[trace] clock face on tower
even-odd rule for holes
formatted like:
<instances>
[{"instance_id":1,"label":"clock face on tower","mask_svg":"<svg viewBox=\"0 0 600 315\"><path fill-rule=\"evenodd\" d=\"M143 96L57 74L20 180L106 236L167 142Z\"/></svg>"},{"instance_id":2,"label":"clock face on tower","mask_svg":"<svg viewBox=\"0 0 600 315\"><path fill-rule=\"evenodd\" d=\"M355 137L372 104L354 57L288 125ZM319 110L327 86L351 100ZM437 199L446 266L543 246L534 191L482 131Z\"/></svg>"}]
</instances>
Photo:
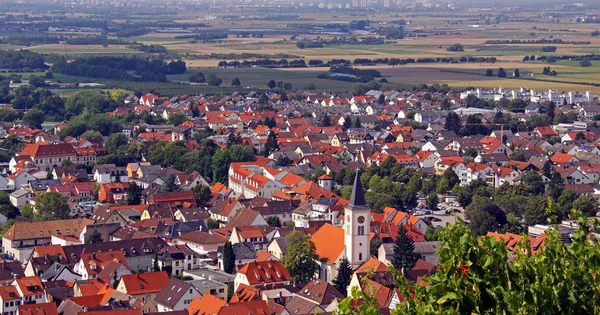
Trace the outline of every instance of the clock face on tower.
<instances>
[{"instance_id":1,"label":"clock face on tower","mask_svg":"<svg viewBox=\"0 0 600 315\"><path fill-rule=\"evenodd\" d=\"M363 222L364 224L365 218L363 216L359 216L357 219L357 222L362 224Z\"/></svg>"}]
</instances>

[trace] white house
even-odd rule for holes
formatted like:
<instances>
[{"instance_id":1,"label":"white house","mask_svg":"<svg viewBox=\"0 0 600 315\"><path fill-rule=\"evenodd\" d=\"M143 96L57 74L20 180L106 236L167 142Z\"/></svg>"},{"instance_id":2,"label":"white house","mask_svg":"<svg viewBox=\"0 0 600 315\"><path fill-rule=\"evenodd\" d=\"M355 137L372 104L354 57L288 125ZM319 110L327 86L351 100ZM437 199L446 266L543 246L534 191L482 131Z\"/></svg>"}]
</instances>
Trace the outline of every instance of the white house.
<instances>
[{"instance_id":1,"label":"white house","mask_svg":"<svg viewBox=\"0 0 600 315\"><path fill-rule=\"evenodd\" d=\"M191 284L172 277L167 284L155 298L154 301L156 304L159 312L179 311L186 310L194 298L201 298L202 294Z\"/></svg>"}]
</instances>

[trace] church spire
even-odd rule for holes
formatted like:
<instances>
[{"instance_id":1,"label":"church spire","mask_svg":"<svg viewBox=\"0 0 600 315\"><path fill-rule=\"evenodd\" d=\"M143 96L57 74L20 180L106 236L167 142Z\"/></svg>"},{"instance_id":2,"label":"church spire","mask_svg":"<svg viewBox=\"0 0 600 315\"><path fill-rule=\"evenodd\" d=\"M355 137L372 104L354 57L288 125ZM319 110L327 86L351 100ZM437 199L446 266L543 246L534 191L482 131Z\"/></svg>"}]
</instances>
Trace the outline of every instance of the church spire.
<instances>
[{"instance_id":1,"label":"church spire","mask_svg":"<svg viewBox=\"0 0 600 315\"><path fill-rule=\"evenodd\" d=\"M354 183L350 200L350 204L346 207L350 210L364 210L369 209L366 204L363 190L362 185L359 174L359 168L357 168Z\"/></svg>"}]
</instances>

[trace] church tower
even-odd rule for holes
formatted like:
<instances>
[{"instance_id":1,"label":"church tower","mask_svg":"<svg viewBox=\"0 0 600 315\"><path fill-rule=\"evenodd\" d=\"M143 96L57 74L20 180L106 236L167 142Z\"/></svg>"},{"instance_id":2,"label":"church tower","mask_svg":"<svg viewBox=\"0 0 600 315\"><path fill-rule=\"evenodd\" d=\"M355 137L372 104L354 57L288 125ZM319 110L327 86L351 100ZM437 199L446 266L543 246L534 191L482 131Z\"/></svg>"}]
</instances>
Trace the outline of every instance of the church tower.
<instances>
[{"instance_id":1,"label":"church tower","mask_svg":"<svg viewBox=\"0 0 600 315\"><path fill-rule=\"evenodd\" d=\"M346 256L354 270L370 258L370 243L369 239L370 229L370 210L366 205L364 194L359 174L359 170L357 170L351 197L350 202L344 209L345 214L344 231L344 240Z\"/></svg>"}]
</instances>

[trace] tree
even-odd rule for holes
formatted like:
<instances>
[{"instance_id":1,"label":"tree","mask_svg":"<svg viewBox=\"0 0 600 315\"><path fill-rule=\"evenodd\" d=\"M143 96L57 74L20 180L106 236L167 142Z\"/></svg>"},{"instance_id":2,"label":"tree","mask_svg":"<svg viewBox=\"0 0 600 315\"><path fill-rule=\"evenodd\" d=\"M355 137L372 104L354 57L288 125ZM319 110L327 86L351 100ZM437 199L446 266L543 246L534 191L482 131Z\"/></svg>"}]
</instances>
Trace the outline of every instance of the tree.
<instances>
[{"instance_id":1,"label":"tree","mask_svg":"<svg viewBox=\"0 0 600 315\"><path fill-rule=\"evenodd\" d=\"M539 173L533 171L529 171L522 175L522 183L525 190L534 195L540 195L544 194L545 189L543 179Z\"/></svg>"},{"instance_id":2,"label":"tree","mask_svg":"<svg viewBox=\"0 0 600 315\"><path fill-rule=\"evenodd\" d=\"M102 134L99 132L95 130L90 130L85 133L85 139L92 143L98 144L102 144L103 138Z\"/></svg>"},{"instance_id":3,"label":"tree","mask_svg":"<svg viewBox=\"0 0 600 315\"><path fill-rule=\"evenodd\" d=\"M215 74L211 74L207 77L206 82L207 84L211 86L220 86L222 83L222 79L218 78Z\"/></svg>"},{"instance_id":4,"label":"tree","mask_svg":"<svg viewBox=\"0 0 600 315\"><path fill-rule=\"evenodd\" d=\"M599 30L595 30L591 32L591 36L593 37L600 36L600 32Z\"/></svg>"},{"instance_id":5,"label":"tree","mask_svg":"<svg viewBox=\"0 0 600 315\"><path fill-rule=\"evenodd\" d=\"M214 229L219 228L219 225L217 221L211 218L208 218L206 222L207 229L211 230Z\"/></svg>"},{"instance_id":6,"label":"tree","mask_svg":"<svg viewBox=\"0 0 600 315\"><path fill-rule=\"evenodd\" d=\"M516 68L513 73L513 77L518 78L520 77L520 72L518 68Z\"/></svg>"},{"instance_id":7,"label":"tree","mask_svg":"<svg viewBox=\"0 0 600 315\"><path fill-rule=\"evenodd\" d=\"M573 208L589 217L595 216L598 211L598 203L596 199L592 196L590 195L583 195L579 197L573 202Z\"/></svg>"},{"instance_id":8,"label":"tree","mask_svg":"<svg viewBox=\"0 0 600 315\"><path fill-rule=\"evenodd\" d=\"M274 152L278 150L279 146L277 139L277 135L273 132L270 132L267 138L267 140L265 144L265 152L267 156Z\"/></svg>"},{"instance_id":9,"label":"tree","mask_svg":"<svg viewBox=\"0 0 600 315\"><path fill-rule=\"evenodd\" d=\"M32 205L30 204L26 204L21 208L20 215L27 218L34 219L34 209Z\"/></svg>"},{"instance_id":10,"label":"tree","mask_svg":"<svg viewBox=\"0 0 600 315\"><path fill-rule=\"evenodd\" d=\"M414 266L417 261L420 257L420 255L414 253L415 246L413 240L407 234L406 229L404 225L400 225L395 241L393 248L393 255L391 263L397 270L410 271Z\"/></svg>"},{"instance_id":11,"label":"tree","mask_svg":"<svg viewBox=\"0 0 600 315\"><path fill-rule=\"evenodd\" d=\"M510 160L517 161L525 162L526 160L523 150L522 150L518 148L513 151L513 152L510 156Z\"/></svg>"},{"instance_id":12,"label":"tree","mask_svg":"<svg viewBox=\"0 0 600 315\"><path fill-rule=\"evenodd\" d=\"M498 69L498 77L503 78L505 78L507 76L505 71L504 68L502 68L502 67Z\"/></svg>"},{"instance_id":13,"label":"tree","mask_svg":"<svg viewBox=\"0 0 600 315\"><path fill-rule=\"evenodd\" d=\"M10 196L7 192L1 191L0 192L0 214L4 215L7 219L12 219L19 215L19 209L14 206L13 205L10 201Z\"/></svg>"},{"instance_id":14,"label":"tree","mask_svg":"<svg viewBox=\"0 0 600 315\"><path fill-rule=\"evenodd\" d=\"M35 76L31 75L29 79L29 84L33 87L38 88L46 86L46 84L44 78L39 76Z\"/></svg>"},{"instance_id":15,"label":"tree","mask_svg":"<svg viewBox=\"0 0 600 315\"><path fill-rule=\"evenodd\" d=\"M324 115L321 120L321 125L325 127L331 126L331 121L329 115Z\"/></svg>"},{"instance_id":16,"label":"tree","mask_svg":"<svg viewBox=\"0 0 600 315\"><path fill-rule=\"evenodd\" d=\"M275 89L273 88L277 87L277 82L273 80L269 80L271 81L268 81L267 85L269 89Z\"/></svg>"},{"instance_id":17,"label":"tree","mask_svg":"<svg viewBox=\"0 0 600 315\"><path fill-rule=\"evenodd\" d=\"M175 126L178 126L188 120L188 119L184 114L176 112L169 115L169 122Z\"/></svg>"},{"instance_id":18,"label":"tree","mask_svg":"<svg viewBox=\"0 0 600 315\"><path fill-rule=\"evenodd\" d=\"M160 271L158 252L159 251L155 251L155 255L153 261L153 271L156 272Z\"/></svg>"},{"instance_id":19,"label":"tree","mask_svg":"<svg viewBox=\"0 0 600 315\"><path fill-rule=\"evenodd\" d=\"M434 210L436 210L438 206L439 200L438 196L436 192L432 192L427 196L426 201L426 205L429 209Z\"/></svg>"},{"instance_id":20,"label":"tree","mask_svg":"<svg viewBox=\"0 0 600 315\"><path fill-rule=\"evenodd\" d=\"M449 131L453 131L458 135L462 127L462 123L460 117L457 113L450 111L447 116L445 121L444 128L444 129Z\"/></svg>"},{"instance_id":21,"label":"tree","mask_svg":"<svg viewBox=\"0 0 600 315\"><path fill-rule=\"evenodd\" d=\"M360 128L362 127L360 119L357 115L353 120L352 123L352 127L355 128Z\"/></svg>"},{"instance_id":22,"label":"tree","mask_svg":"<svg viewBox=\"0 0 600 315\"><path fill-rule=\"evenodd\" d=\"M480 196L474 196L470 205L465 208L465 215L470 221L471 230L477 235L485 235L491 231L496 231L499 227L504 225L507 221L506 216L502 210L488 199Z\"/></svg>"},{"instance_id":23,"label":"tree","mask_svg":"<svg viewBox=\"0 0 600 315\"><path fill-rule=\"evenodd\" d=\"M450 52L459 52L464 51L464 47L461 44L457 43L448 47L446 50Z\"/></svg>"},{"instance_id":24,"label":"tree","mask_svg":"<svg viewBox=\"0 0 600 315\"><path fill-rule=\"evenodd\" d=\"M199 72L194 74L193 74L189 76L189 80L190 82L201 83L205 83L206 81L205 75L203 73Z\"/></svg>"},{"instance_id":25,"label":"tree","mask_svg":"<svg viewBox=\"0 0 600 315\"><path fill-rule=\"evenodd\" d=\"M197 185L191 189L194 194L198 207L208 207L208 203L212 198L212 192L209 186Z\"/></svg>"},{"instance_id":26,"label":"tree","mask_svg":"<svg viewBox=\"0 0 600 315\"><path fill-rule=\"evenodd\" d=\"M143 189L141 186L137 185L135 181L130 183L129 187L127 189L127 204L130 205L137 205L141 204L142 200L142 195Z\"/></svg>"},{"instance_id":27,"label":"tree","mask_svg":"<svg viewBox=\"0 0 600 315\"><path fill-rule=\"evenodd\" d=\"M103 241L102 236L102 234L96 229L92 229L86 236L85 244L93 244L98 243Z\"/></svg>"},{"instance_id":28,"label":"tree","mask_svg":"<svg viewBox=\"0 0 600 315\"><path fill-rule=\"evenodd\" d=\"M503 240L497 240L492 237L477 237L463 224L450 225L447 230L441 233L438 269L433 277L425 277L426 285L421 284L409 285L408 281L396 271L395 285L400 295L409 298L397 305L391 314L600 314L600 307L597 302L600 298L600 293L596 288L598 280L593 275L600 273L600 262L594 259L600 254L600 246L590 244L588 237L593 223L582 218L577 218L579 228L573 233L572 244L567 246L561 240L560 234L554 229L545 230L548 236L541 247L532 255L529 241L524 236L515 250L507 248ZM367 290L354 290L351 297L340 302L336 314L380 314L376 298Z\"/></svg>"},{"instance_id":29,"label":"tree","mask_svg":"<svg viewBox=\"0 0 600 315\"><path fill-rule=\"evenodd\" d=\"M96 90L82 90L71 95L65 103L66 118L79 115L84 112L97 113L103 113L114 110L115 106L114 102Z\"/></svg>"},{"instance_id":30,"label":"tree","mask_svg":"<svg viewBox=\"0 0 600 315\"><path fill-rule=\"evenodd\" d=\"M378 255L379 248L382 244L382 242L380 240L376 239L372 239L370 242L370 252L371 256L373 256L377 257Z\"/></svg>"},{"instance_id":31,"label":"tree","mask_svg":"<svg viewBox=\"0 0 600 315\"><path fill-rule=\"evenodd\" d=\"M170 174L166 179L164 189L163 191L166 192L176 192L181 190L181 188L179 184L177 182L177 178L175 174Z\"/></svg>"},{"instance_id":32,"label":"tree","mask_svg":"<svg viewBox=\"0 0 600 315\"><path fill-rule=\"evenodd\" d=\"M233 251L233 247L232 243L228 241L229 242L226 242L224 246L222 255L223 265L223 269L226 273L233 274L235 267L235 256Z\"/></svg>"},{"instance_id":33,"label":"tree","mask_svg":"<svg viewBox=\"0 0 600 315\"><path fill-rule=\"evenodd\" d=\"M29 110L28 110L23 117L23 121L27 123L31 128L36 129L34 128L41 129L42 127L42 123L43 123L45 119L45 115L41 110L34 108Z\"/></svg>"},{"instance_id":34,"label":"tree","mask_svg":"<svg viewBox=\"0 0 600 315\"><path fill-rule=\"evenodd\" d=\"M579 65L581 66L579 67L591 67L592 65L591 60L590 62L589 58L584 58L584 59L580 61Z\"/></svg>"},{"instance_id":35,"label":"tree","mask_svg":"<svg viewBox=\"0 0 600 315\"><path fill-rule=\"evenodd\" d=\"M238 77L234 77L236 78L232 79L231 86L234 87L239 87L241 84L240 79Z\"/></svg>"},{"instance_id":36,"label":"tree","mask_svg":"<svg viewBox=\"0 0 600 315\"><path fill-rule=\"evenodd\" d=\"M109 135L106 141L105 147L109 152L110 153L115 153L122 148L123 148L128 144L129 140L127 136L121 133L114 133L110 135Z\"/></svg>"},{"instance_id":37,"label":"tree","mask_svg":"<svg viewBox=\"0 0 600 315\"><path fill-rule=\"evenodd\" d=\"M61 220L68 219L71 217L69 215L70 211L68 203L65 197L60 194L56 192L49 192L43 194L36 199L35 207L36 211L34 215L35 221Z\"/></svg>"},{"instance_id":38,"label":"tree","mask_svg":"<svg viewBox=\"0 0 600 315\"><path fill-rule=\"evenodd\" d=\"M318 257L315 251L315 245L307 236L301 235L297 232L293 232L288 237L288 252L283 258L282 262L284 266L288 271L295 282L300 283L307 283L311 281L320 268L316 261Z\"/></svg>"},{"instance_id":39,"label":"tree","mask_svg":"<svg viewBox=\"0 0 600 315\"><path fill-rule=\"evenodd\" d=\"M460 181L460 180L458 176L454 171L452 168L447 168L444 172L442 176L446 180L448 184L449 190L453 189Z\"/></svg>"},{"instance_id":40,"label":"tree","mask_svg":"<svg viewBox=\"0 0 600 315\"><path fill-rule=\"evenodd\" d=\"M494 76L493 71L492 69L487 69L486 72L486 76L488 77L492 77Z\"/></svg>"},{"instance_id":41,"label":"tree","mask_svg":"<svg viewBox=\"0 0 600 315\"><path fill-rule=\"evenodd\" d=\"M267 221L267 224L272 227L281 227L281 224L278 217L274 216L269 216L266 221Z\"/></svg>"},{"instance_id":42,"label":"tree","mask_svg":"<svg viewBox=\"0 0 600 315\"><path fill-rule=\"evenodd\" d=\"M352 278L353 270L347 258L343 257L340 261L338 268L338 273L336 277L333 281L334 286L343 296L347 296L347 289L350 283Z\"/></svg>"}]
</instances>

